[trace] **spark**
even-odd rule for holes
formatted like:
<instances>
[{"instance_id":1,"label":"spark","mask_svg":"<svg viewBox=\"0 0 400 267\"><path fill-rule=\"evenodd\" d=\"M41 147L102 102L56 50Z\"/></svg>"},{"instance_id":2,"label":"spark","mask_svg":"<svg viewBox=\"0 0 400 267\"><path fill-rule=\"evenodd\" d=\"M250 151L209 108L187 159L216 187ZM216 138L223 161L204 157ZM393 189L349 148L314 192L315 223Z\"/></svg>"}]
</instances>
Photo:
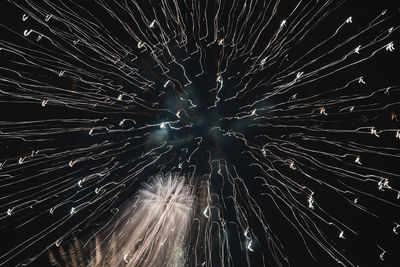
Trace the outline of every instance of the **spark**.
<instances>
[{"instance_id":1,"label":"spark","mask_svg":"<svg viewBox=\"0 0 400 267\"><path fill-rule=\"evenodd\" d=\"M254 251L251 246L252 245L252 241L250 240L248 243L247 248L249 251L254 252Z\"/></svg>"},{"instance_id":2,"label":"spark","mask_svg":"<svg viewBox=\"0 0 400 267\"><path fill-rule=\"evenodd\" d=\"M393 52L395 50L394 45L394 43L392 42L388 43L386 46L386 50L390 52Z\"/></svg>"}]
</instances>

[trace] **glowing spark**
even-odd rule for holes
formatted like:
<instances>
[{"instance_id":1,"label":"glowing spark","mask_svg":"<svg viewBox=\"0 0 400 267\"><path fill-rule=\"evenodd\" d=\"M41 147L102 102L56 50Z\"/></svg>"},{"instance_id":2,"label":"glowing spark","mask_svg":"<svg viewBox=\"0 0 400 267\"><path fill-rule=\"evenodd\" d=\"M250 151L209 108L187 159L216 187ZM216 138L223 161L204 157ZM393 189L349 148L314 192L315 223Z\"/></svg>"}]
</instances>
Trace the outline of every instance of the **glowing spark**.
<instances>
[{"instance_id":1,"label":"glowing spark","mask_svg":"<svg viewBox=\"0 0 400 267\"><path fill-rule=\"evenodd\" d=\"M168 81L164 83L163 87L166 88L170 82L170 80L168 80Z\"/></svg>"},{"instance_id":2,"label":"glowing spark","mask_svg":"<svg viewBox=\"0 0 400 267\"><path fill-rule=\"evenodd\" d=\"M385 178L382 179L382 180L378 182L378 189L382 191L384 191L384 189L391 189L391 186L389 184L389 180Z\"/></svg>"},{"instance_id":3,"label":"glowing spark","mask_svg":"<svg viewBox=\"0 0 400 267\"><path fill-rule=\"evenodd\" d=\"M344 239L345 239L344 234L344 233L342 230L339 235L339 238Z\"/></svg>"},{"instance_id":4,"label":"glowing spark","mask_svg":"<svg viewBox=\"0 0 400 267\"><path fill-rule=\"evenodd\" d=\"M252 243L251 239L248 244L247 249L252 252L254 252L254 251L251 247Z\"/></svg>"},{"instance_id":5,"label":"glowing spark","mask_svg":"<svg viewBox=\"0 0 400 267\"><path fill-rule=\"evenodd\" d=\"M378 246L382 251L382 252L379 256L382 261L384 261L384 256L386 252L386 251L382 249L382 248Z\"/></svg>"},{"instance_id":6,"label":"glowing spark","mask_svg":"<svg viewBox=\"0 0 400 267\"><path fill-rule=\"evenodd\" d=\"M370 133L376 136L376 137L380 137L377 133L376 129L373 127L372 127L370 131Z\"/></svg>"},{"instance_id":7,"label":"glowing spark","mask_svg":"<svg viewBox=\"0 0 400 267\"><path fill-rule=\"evenodd\" d=\"M314 209L314 205L313 205L315 201L314 202L313 195L314 193L312 192L308 199L308 206L310 209Z\"/></svg>"},{"instance_id":8,"label":"glowing spark","mask_svg":"<svg viewBox=\"0 0 400 267\"><path fill-rule=\"evenodd\" d=\"M70 211L70 215L72 215L76 213L76 211L74 207L72 207Z\"/></svg>"},{"instance_id":9,"label":"glowing spark","mask_svg":"<svg viewBox=\"0 0 400 267\"><path fill-rule=\"evenodd\" d=\"M53 14L48 14L50 15L46 15L45 21L47 22L51 19L52 15Z\"/></svg>"},{"instance_id":10,"label":"glowing spark","mask_svg":"<svg viewBox=\"0 0 400 267\"><path fill-rule=\"evenodd\" d=\"M397 230L400 226L400 225L396 223L394 229L393 227L393 231L395 234L399 234L397 231Z\"/></svg>"},{"instance_id":11,"label":"glowing spark","mask_svg":"<svg viewBox=\"0 0 400 267\"><path fill-rule=\"evenodd\" d=\"M360 165L362 165L361 161L360 160L360 156L356 156L355 160L355 164L356 163Z\"/></svg>"},{"instance_id":12,"label":"glowing spark","mask_svg":"<svg viewBox=\"0 0 400 267\"><path fill-rule=\"evenodd\" d=\"M24 161L26 157L20 157L18 161L19 164L22 164Z\"/></svg>"},{"instance_id":13,"label":"glowing spark","mask_svg":"<svg viewBox=\"0 0 400 267\"><path fill-rule=\"evenodd\" d=\"M25 30L24 32L24 36L29 36L32 31L33 30Z\"/></svg>"},{"instance_id":14,"label":"glowing spark","mask_svg":"<svg viewBox=\"0 0 400 267\"><path fill-rule=\"evenodd\" d=\"M395 43L391 42L387 44L386 47L386 51L394 52L393 51L395 50L394 45L394 44Z\"/></svg>"},{"instance_id":15,"label":"glowing spark","mask_svg":"<svg viewBox=\"0 0 400 267\"><path fill-rule=\"evenodd\" d=\"M69 166L71 167L75 166L74 165L77 161L75 158L73 161L72 159L69 163Z\"/></svg>"},{"instance_id":16,"label":"glowing spark","mask_svg":"<svg viewBox=\"0 0 400 267\"><path fill-rule=\"evenodd\" d=\"M203 212L203 215L207 218L209 218L208 214L208 210L210 208L207 206Z\"/></svg>"},{"instance_id":17,"label":"glowing spark","mask_svg":"<svg viewBox=\"0 0 400 267\"><path fill-rule=\"evenodd\" d=\"M7 215L11 216L12 214L13 208L11 209L10 207L7 211Z\"/></svg>"}]
</instances>

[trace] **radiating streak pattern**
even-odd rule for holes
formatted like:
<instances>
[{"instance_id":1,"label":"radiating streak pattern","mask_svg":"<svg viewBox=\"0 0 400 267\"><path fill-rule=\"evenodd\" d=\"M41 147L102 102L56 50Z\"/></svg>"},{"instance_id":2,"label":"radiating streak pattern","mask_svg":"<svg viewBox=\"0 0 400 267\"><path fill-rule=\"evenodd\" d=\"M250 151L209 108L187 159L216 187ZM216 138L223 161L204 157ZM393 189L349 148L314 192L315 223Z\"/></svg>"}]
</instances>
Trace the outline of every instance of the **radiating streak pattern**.
<instances>
[{"instance_id":1,"label":"radiating streak pattern","mask_svg":"<svg viewBox=\"0 0 400 267\"><path fill-rule=\"evenodd\" d=\"M94 245L100 248L92 260L97 263L108 246L116 253L112 259L121 264L156 266L165 259L173 266L286 266L337 264L347 266L384 263L390 257L394 258L399 244L400 174L400 136L399 113L400 83L382 78L382 72L391 70L385 62L399 62L395 39L399 36L399 10L378 10L361 23L361 13L343 16L340 10L350 3L338 0L318 1L211 0L87 1L9 1L5 4L20 16L4 20L0 26L0 101L2 112L0 119L0 224L2 236L11 241L0 252L0 264L18 265L35 264L47 250L72 247L84 251ZM177 177L152 180L148 178L161 173L178 173ZM133 197L135 205L126 210Z\"/></svg>"}]
</instances>

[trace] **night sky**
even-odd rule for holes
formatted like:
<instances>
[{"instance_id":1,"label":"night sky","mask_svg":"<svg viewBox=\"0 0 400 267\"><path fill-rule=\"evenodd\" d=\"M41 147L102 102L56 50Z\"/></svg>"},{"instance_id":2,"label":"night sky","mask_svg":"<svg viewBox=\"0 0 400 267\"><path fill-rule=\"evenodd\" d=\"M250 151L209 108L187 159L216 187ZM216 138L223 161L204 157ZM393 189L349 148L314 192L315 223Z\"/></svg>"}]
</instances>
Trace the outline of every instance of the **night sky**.
<instances>
[{"instance_id":1,"label":"night sky","mask_svg":"<svg viewBox=\"0 0 400 267\"><path fill-rule=\"evenodd\" d=\"M93 245L100 237L102 253L107 253L111 239L121 246L127 240L115 240L110 237L135 228L135 207L140 192L160 176L171 173L184 178L194 197L188 235L181 247L184 254L181 266L400 266L400 83L398 63L400 59L400 14L398 1L227 1L152 0L134 1L62 1L9 1L0 2L0 266L50 266L49 252L54 253L62 266L75 266L63 260L60 247L67 251L67 258L76 255L83 266L93 255Z\"/></svg>"}]
</instances>

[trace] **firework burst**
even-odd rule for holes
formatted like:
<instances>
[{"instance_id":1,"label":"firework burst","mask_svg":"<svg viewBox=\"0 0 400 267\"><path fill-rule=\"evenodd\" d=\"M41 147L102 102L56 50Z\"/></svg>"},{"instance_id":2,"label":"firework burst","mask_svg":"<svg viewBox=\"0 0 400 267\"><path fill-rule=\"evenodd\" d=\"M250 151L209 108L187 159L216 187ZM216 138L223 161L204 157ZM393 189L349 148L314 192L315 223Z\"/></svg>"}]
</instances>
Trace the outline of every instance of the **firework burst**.
<instances>
[{"instance_id":1,"label":"firework burst","mask_svg":"<svg viewBox=\"0 0 400 267\"><path fill-rule=\"evenodd\" d=\"M163 0L135 1L4 1L0 29L0 98L2 115L0 119L0 225L4 242L0 251L0 265L46 264L46 251L58 251L50 257L53 263L61 259L67 262L82 260L81 254L94 246L95 253L86 261L105 265L238 266L318 266L324 265L365 266L384 264L397 259L400 225L399 113L400 83L389 63L398 63L397 41L399 26L399 7L386 9L364 3L361 11L356 2L334 1L188 1ZM167 177L153 179L165 172ZM71 252L62 250L71 247Z\"/></svg>"},{"instance_id":2,"label":"firework burst","mask_svg":"<svg viewBox=\"0 0 400 267\"><path fill-rule=\"evenodd\" d=\"M83 255L83 247L94 247L92 246L82 245L76 238L68 256L61 246L58 252L63 263L59 263L54 253L50 251L50 259L54 265L71 265L76 266L86 265L97 266L184 266L187 257L185 249L187 245L189 234L189 227L193 219L194 203L194 196L192 188L185 185L185 178L169 174L165 177L160 176L150 180L138 194L135 200L127 205L118 217L113 220L117 221L101 231L102 237L96 236L94 242L88 239L87 244L95 243L94 249L87 254L92 255L86 258Z\"/></svg>"}]
</instances>

